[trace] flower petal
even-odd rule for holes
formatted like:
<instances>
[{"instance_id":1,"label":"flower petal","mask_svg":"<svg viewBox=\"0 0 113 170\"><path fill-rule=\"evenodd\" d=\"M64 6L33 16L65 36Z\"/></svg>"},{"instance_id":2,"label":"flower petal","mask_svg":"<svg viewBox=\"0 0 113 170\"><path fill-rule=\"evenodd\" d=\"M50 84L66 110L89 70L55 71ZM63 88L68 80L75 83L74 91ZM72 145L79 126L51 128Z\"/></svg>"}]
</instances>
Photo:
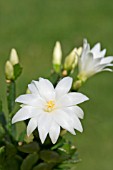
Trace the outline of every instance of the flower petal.
<instances>
[{"instance_id":1,"label":"flower petal","mask_svg":"<svg viewBox=\"0 0 113 170\"><path fill-rule=\"evenodd\" d=\"M68 90L70 90L72 85L72 81L73 81L71 77L67 77L63 78L62 80L60 80L55 89L57 99L58 97L59 99L59 97L64 95L70 91Z\"/></svg>"},{"instance_id":2,"label":"flower petal","mask_svg":"<svg viewBox=\"0 0 113 170\"><path fill-rule=\"evenodd\" d=\"M53 122L52 123L49 131L49 135L53 144L55 144L59 136L60 132L60 127L57 123Z\"/></svg>"},{"instance_id":3,"label":"flower petal","mask_svg":"<svg viewBox=\"0 0 113 170\"><path fill-rule=\"evenodd\" d=\"M110 57L106 57L102 59L100 64L108 64L112 62L113 60L113 56L108 56Z\"/></svg>"},{"instance_id":4,"label":"flower petal","mask_svg":"<svg viewBox=\"0 0 113 170\"><path fill-rule=\"evenodd\" d=\"M25 106L23 107L16 113L12 119L12 123L18 122L21 121L34 117L38 116L41 112L42 111L36 108L34 108L30 106Z\"/></svg>"},{"instance_id":5,"label":"flower petal","mask_svg":"<svg viewBox=\"0 0 113 170\"><path fill-rule=\"evenodd\" d=\"M75 92L71 92L63 96L56 102L56 106L59 108L71 106L76 105L85 101L89 100L88 97L87 97L81 93Z\"/></svg>"},{"instance_id":6,"label":"flower petal","mask_svg":"<svg viewBox=\"0 0 113 170\"><path fill-rule=\"evenodd\" d=\"M38 89L35 83L35 81L32 81L31 84L28 85L28 87L31 93L38 94L39 95Z\"/></svg>"},{"instance_id":7,"label":"flower petal","mask_svg":"<svg viewBox=\"0 0 113 170\"><path fill-rule=\"evenodd\" d=\"M36 118L31 118L28 124L27 129L27 136L31 136L29 135L36 129L37 125L38 125L37 120Z\"/></svg>"},{"instance_id":8,"label":"flower petal","mask_svg":"<svg viewBox=\"0 0 113 170\"><path fill-rule=\"evenodd\" d=\"M73 128L81 132L83 132L83 130L82 125L80 121L75 113L76 112L73 112L70 108L70 107L66 108L63 109L65 113L69 116L72 122L72 126L75 127Z\"/></svg>"},{"instance_id":9,"label":"flower petal","mask_svg":"<svg viewBox=\"0 0 113 170\"><path fill-rule=\"evenodd\" d=\"M33 94L24 94L26 95L22 95L18 97L15 101L21 103L36 107L42 108L44 104L44 101L42 100L43 99L38 96Z\"/></svg>"},{"instance_id":10,"label":"flower petal","mask_svg":"<svg viewBox=\"0 0 113 170\"><path fill-rule=\"evenodd\" d=\"M49 80L41 78L39 79L39 83L37 84L39 92L41 97L46 99L47 101L50 100L54 100L55 98L55 92L54 88L52 84Z\"/></svg>"},{"instance_id":11,"label":"flower petal","mask_svg":"<svg viewBox=\"0 0 113 170\"><path fill-rule=\"evenodd\" d=\"M91 50L91 52L96 53L96 55L99 51L100 53L101 47L100 43L95 44L94 46Z\"/></svg>"},{"instance_id":12,"label":"flower petal","mask_svg":"<svg viewBox=\"0 0 113 170\"><path fill-rule=\"evenodd\" d=\"M73 126L72 120L63 110L59 109L60 110L55 110L53 116L54 119L56 123L64 129L65 129L74 135L75 135L74 127Z\"/></svg>"},{"instance_id":13,"label":"flower petal","mask_svg":"<svg viewBox=\"0 0 113 170\"><path fill-rule=\"evenodd\" d=\"M77 115L77 117L83 119L84 115L84 113L82 109L78 106L71 106L73 107L68 107L68 109L69 109Z\"/></svg>"},{"instance_id":14,"label":"flower petal","mask_svg":"<svg viewBox=\"0 0 113 170\"><path fill-rule=\"evenodd\" d=\"M49 131L51 124L52 119L51 115L47 114L49 113L44 113L44 111L40 116L38 120L38 126L39 136L41 140L41 141L43 144L45 140Z\"/></svg>"}]
</instances>

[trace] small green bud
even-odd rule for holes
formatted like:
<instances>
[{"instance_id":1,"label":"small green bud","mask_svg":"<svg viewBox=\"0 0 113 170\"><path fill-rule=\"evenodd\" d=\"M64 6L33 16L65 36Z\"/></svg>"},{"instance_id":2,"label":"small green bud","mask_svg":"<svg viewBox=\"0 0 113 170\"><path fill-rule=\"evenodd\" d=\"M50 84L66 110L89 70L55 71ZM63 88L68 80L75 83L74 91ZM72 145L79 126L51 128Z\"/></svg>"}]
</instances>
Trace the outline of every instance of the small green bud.
<instances>
[{"instance_id":1,"label":"small green bud","mask_svg":"<svg viewBox=\"0 0 113 170\"><path fill-rule=\"evenodd\" d=\"M81 86L82 86L83 82L80 80L78 80L74 82L73 85L73 89L74 91L78 91Z\"/></svg>"},{"instance_id":2,"label":"small green bud","mask_svg":"<svg viewBox=\"0 0 113 170\"><path fill-rule=\"evenodd\" d=\"M16 51L13 47L13 49L11 49L10 57L10 61L12 65L18 64L19 63L19 59Z\"/></svg>"},{"instance_id":3,"label":"small green bud","mask_svg":"<svg viewBox=\"0 0 113 170\"><path fill-rule=\"evenodd\" d=\"M53 67L55 71L55 72L59 73L61 68L62 54L61 46L60 42L57 41L54 48L53 53Z\"/></svg>"},{"instance_id":4,"label":"small green bud","mask_svg":"<svg viewBox=\"0 0 113 170\"><path fill-rule=\"evenodd\" d=\"M5 65L5 75L7 80L12 80L14 77L14 71L13 66L10 61L7 61Z\"/></svg>"}]
</instances>

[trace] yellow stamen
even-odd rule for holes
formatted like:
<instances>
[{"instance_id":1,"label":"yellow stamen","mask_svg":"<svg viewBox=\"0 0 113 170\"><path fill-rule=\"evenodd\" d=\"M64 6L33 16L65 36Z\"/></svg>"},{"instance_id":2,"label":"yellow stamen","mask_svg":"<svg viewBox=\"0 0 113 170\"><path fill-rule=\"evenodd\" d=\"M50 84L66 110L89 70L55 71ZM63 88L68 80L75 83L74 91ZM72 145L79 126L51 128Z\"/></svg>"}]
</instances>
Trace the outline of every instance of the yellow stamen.
<instances>
[{"instance_id":1,"label":"yellow stamen","mask_svg":"<svg viewBox=\"0 0 113 170\"><path fill-rule=\"evenodd\" d=\"M54 109L55 105L54 101L50 100L51 101L47 102L46 106L45 111L50 112Z\"/></svg>"}]
</instances>

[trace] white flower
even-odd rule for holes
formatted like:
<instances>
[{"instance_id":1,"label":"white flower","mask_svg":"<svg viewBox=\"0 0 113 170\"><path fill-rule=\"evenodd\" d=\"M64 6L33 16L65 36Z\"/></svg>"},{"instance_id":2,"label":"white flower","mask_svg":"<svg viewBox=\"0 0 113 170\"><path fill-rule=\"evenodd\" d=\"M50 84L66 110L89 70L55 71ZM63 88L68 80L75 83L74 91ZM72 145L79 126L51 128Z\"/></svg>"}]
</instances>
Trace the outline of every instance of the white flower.
<instances>
[{"instance_id":1,"label":"white flower","mask_svg":"<svg viewBox=\"0 0 113 170\"><path fill-rule=\"evenodd\" d=\"M81 57L79 59L79 64L78 62L79 70L79 74L78 76L79 78L84 80L93 75L99 72L107 70L105 71L111 71L113 70L106 67L113 66L113 64L110 63L113 61L113 56L111 56L105 57L106 51L106 50L105 48L102 52L101 50L101 46L100 43L98 43L91 49L90 50L90 46L87 41L88 40L84 40L83 48Z\"/></svg>"},{"instance_id":2,"label":"white flower","mask_svg":"<svg viewBox=\"0 0 113 170\"><path fill-rule=\"evenodd\" d=\"M31 92L31 94L27 94L19 96L16 100L16 102L22 103L22 107L16 114L12 119L12 123L13 123L31 118L30 119L30 120L27 127L27 133L28 137L38 126L39 136L40 138L42 143L44 143L48 133L52 141L52 143L56 143L60 133L60 127L67 130L68 131L74 135L75 135L75 133L74 129L75 129L81 132L83 131L82 126L79 120L79 118L83 118L84 114L82 110L77 104L81 103L89 99L84 95L80 93L74 92L69 92L70 89L72 84L72 78L70 77L65 77L57 84L56 88L54 88L50 81L46 79L40 78L39 81L32 81L28 86L28 87Z\"/></svg>"}]
</instances>

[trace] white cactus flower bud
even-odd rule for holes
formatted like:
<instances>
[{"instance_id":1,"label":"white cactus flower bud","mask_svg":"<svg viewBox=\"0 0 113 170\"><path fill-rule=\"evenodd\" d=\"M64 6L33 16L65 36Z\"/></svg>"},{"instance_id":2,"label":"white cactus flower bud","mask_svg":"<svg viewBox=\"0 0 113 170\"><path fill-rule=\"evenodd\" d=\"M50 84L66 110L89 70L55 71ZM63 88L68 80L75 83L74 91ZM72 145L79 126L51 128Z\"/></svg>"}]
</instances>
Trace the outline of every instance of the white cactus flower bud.
<instances>
[{"instance_id":1,"label":"white cactus flower bud","mask_svg":"<svg viewBox=\"0 0 113 170\"><path fill-rule=\"evenodd\" d=\"M62 55L61 45L59 41L57 41L54 48L53 53L53 64L60 65L61 65Z\"/></svg>"},{"instance_id":2,"label":"white cactus flower bud","mask_svg":"<svg viewBox=\"0 0 113 170\"><path fill-rule=\"evenodd\" d=\"M18 64L19 63L19 59L17 53L17 52L13 47L11 50L10 57L10 61L12 65Z\"/></svg>"},{"instance_id":3,"label":"white cactus flower bud","mask_svg":"<svg viewBox=\"0 0 113 170\"><path fill-rule=\"evenodd\" d=\"M7 61L5 65L5 71L6 79L11 80L13 79L14 75L13 65L12 65L10 61Z\"/></svg>"}]
</instances>

